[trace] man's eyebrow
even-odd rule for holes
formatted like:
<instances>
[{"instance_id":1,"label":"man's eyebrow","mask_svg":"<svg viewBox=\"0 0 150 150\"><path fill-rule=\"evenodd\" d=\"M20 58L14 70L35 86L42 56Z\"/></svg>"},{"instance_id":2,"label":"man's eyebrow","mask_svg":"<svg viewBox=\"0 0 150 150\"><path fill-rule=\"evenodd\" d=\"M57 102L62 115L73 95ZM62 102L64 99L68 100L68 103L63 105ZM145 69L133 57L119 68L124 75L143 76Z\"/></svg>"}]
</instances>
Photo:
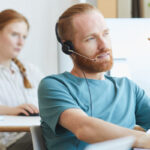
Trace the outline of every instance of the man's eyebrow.
<instances>
[{"instance_id":1,"label":"man's eyebrow","mask_svg":"<svg viewBox=\"0 0 150 150\"><path fill-rule=\"evenodd\" d=\"M90 33L88 34L84 37L85 38L95 35L95 33Z\"/></svg>"},{"instance_id":2,"label":"man's eyebrow","mask_svg":"<svg viewBox=\"0 0 150 150\"><path fill-rule=\"evenodd\" d=\"M84 38L84 39L88 37L96 35L96 33L91 33L87 34ZM103 32L109 32L110 31L109 28L106 28L106 30L105 28Z\"/></svg>"}]
</instances>

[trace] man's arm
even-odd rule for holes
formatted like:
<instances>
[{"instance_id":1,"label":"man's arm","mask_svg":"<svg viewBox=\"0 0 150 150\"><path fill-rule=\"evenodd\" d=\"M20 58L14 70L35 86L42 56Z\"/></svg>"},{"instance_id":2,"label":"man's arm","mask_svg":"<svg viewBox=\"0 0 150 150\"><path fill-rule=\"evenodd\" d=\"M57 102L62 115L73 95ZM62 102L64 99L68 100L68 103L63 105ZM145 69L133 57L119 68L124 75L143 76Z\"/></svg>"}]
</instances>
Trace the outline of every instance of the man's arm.
<instances>
[{"instance_id":1,"label":"man's arm","mask_svg":"<svg viewBox=\"0 0 150 150\"><path fill-rule=\"evenodd\" d=\"M136 140L134 144L133 147L144 148L150 148L150 136L146 135L146 133L139 131L137 131L121 127L111 123L109 123L100 119L95 118L87 116L82 110L78 109L69 109L67 110L66 110L61 114L59 122L60 125L74 133L77 138L88 143L93 143L105 141L105 140L109 140L126 136L133 136L137 139Z\"/></svg>"}]
</instances>

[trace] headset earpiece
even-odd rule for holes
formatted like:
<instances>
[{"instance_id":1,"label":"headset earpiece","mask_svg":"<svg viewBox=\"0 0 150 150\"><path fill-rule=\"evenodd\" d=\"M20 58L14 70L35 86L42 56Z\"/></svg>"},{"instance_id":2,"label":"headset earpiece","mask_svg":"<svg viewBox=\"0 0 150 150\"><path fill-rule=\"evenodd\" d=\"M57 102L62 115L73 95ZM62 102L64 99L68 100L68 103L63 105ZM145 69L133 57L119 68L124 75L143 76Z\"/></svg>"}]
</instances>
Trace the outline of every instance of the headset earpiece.
<instances>
[{"instance_id":1,"label":"headset earpiece","mask_svg":"<svg viewBox=\"0 0 150 150\"><path fill-rule=\"evenodd\" d=\"M72 50L73 52L74 48L74 47L71 41L67 41L63 43L62 44L62 50L64 53L69 55L73 53L72 52L68 50Z\"/></svg>"}]
</instances>

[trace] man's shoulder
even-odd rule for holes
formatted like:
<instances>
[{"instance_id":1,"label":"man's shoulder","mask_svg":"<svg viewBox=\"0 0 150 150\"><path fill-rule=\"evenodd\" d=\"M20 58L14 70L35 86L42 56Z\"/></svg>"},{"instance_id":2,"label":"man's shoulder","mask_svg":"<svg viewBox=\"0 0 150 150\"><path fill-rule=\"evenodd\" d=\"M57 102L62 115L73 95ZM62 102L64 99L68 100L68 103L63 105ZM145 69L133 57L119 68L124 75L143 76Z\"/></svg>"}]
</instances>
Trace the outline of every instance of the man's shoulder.
<instances>
[{"instance_id":1,"label":"man's shoulder","mask_svg":"<svg viewBox=\"0 0 150 150\"><path fill-rule=\"evenodd\" d=\"M106 75L105 77L108 79L113 80L117 82L124 81L129 81L130 83L130 79L127 77L120 77L110 76Z\"/></svg>"},{"instance_id":2,"label":"man's shoulder","mask_svg":"<svg viewBox=\"0 0 150 150\"><path fill-rule=\"evenodd\" d=\"M63 73L57 74L55 74L49 75L44 78L43 79L42 81L46 81L44 80L48 81L62 80L64 80L66 77L66 72Z\"/></svg>"},{"instance_id":3,"label":"man's shoulder","mask_svg":"<svg viewBox=\"0 0 150 150\"><path fill-rule=\"evenodd\" d=\"M120 85L125 84L127 84L130 85L128 84L133 85L135 84L132 80L127 77L118 77L110 76L106 76L106 78L117 84L122 84Z\"/></svg>"},{"instance_id":4,"label":"man's shoulder","mask_svg":"<svg viewBox=\"0 0 150 150\"><path fill-rule=\"evenodd\" d=\"M42 79L40 83L40 86L43 86L41 87L46 86L47 88L47 86L51 87L49 86L57 86L57 85L62 83L62 81L63 83L65 79L66 81L66 73L65 72L60 74L55 74L47 76Z\"/></svg>"}]
</instances>

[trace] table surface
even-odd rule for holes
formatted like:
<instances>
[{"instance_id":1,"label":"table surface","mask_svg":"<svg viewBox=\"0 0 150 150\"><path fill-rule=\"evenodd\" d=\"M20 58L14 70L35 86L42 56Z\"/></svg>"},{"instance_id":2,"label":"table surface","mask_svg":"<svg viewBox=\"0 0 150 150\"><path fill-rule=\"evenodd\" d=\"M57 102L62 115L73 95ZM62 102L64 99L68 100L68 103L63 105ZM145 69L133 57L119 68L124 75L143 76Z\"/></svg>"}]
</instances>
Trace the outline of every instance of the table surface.
<instances>
[{"instance_id":1,"label":"table surface","mask_svg":"<svg viewBox=\"0 0 150 150\"><path fill-rule=\"evenodd\" d=\"M21 132L25 131L23 132L28 132L30 131L30 127L33 126L39 126L40 124L40 117L38 116L0 116L0 132Z\"/></svg>"}]
</instances>

